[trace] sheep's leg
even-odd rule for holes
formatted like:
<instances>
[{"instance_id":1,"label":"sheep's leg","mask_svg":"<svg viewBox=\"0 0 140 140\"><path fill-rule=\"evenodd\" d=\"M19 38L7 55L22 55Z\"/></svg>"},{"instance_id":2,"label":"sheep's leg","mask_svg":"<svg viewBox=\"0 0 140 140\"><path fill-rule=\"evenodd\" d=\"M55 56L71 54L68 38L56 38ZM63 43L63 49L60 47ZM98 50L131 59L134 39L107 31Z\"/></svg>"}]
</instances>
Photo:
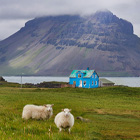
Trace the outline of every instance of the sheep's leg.
<instances>
[{"instance_id":1,"label":"sheep's leg","mask_svg":"<svg viewBox=\"0 0 140 140\"><path fill-rule=\"evenodd\" d=\"M59 132L63 131L62 130L61 126L59 129Z\"/></svg>"},{"instance_id":2,"label":"sheep's leg","mask_svg":"<svg viewBox=\"0 0 140 140\"><path fill-rule=\"evenodd\" d=\"M71 128L68 129L70 135Z\"/></svg>"}]
</instances>

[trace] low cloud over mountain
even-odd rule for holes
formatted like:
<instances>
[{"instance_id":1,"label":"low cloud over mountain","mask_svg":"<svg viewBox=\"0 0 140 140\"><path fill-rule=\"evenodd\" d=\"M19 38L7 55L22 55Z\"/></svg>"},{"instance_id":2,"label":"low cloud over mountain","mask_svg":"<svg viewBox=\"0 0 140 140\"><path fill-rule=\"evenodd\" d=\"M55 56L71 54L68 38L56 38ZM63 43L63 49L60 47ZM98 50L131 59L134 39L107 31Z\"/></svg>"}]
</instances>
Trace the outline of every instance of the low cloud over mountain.
<instances>
[{"instance_id":1,"label":"low cloud over mountain","mask_svg":"<svg viewBox=\"0 0 140 140\"><path fill-rule=\"evenodd\" d=\"M140 74L140 38L133 33L133 25L129 22L125 20L119 18L109 11L105 10L106 11L99 11L89 16L70 15L54 16L48 16L36 18L27 22L23 28L8 38L0 42L0 63L1 67L0 74L3 75L9 74L10 75L20 75L22 72L26 75L69 75L73 69L85 69L89 67L96 70L103 76L139 76Z\"/></svg>"}]
</instances>

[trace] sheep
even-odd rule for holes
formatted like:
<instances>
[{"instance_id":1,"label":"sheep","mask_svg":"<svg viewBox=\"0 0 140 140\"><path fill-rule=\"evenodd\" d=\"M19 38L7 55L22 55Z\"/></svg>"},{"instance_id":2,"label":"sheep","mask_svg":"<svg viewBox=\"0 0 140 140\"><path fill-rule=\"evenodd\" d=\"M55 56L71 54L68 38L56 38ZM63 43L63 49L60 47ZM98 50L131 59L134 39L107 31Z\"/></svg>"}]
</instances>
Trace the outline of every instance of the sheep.
<instances>
[{"instance_id":1,"label":"sheep","mask_svg":"<svg viewBox=\"0 0 140 140\"><path fill-rule=\"evenodd\" d=\"M61 132L62 128L64 129L68 128L70 134L70 131L72 127L74 124L74 116L70 113L71 109L66 108L61 110L63 111L59 113L55 116L55 120L54 121L57 127L58 129L59 127L59 132Z\"/></svg>"},{"instance_id":2,"label":"sheep","mask_svg":"<svg viewBox=\"0 0 140 140\"><path fill-rule=\"evenodd\" d=\"M41 106L33 105L25 105L23 109L22 116L23 119L26 120L31 119L29 118L35 119L39 120L37 119L44 119L42 120L49 119L53 114L53 109L52 108L53 104L48 104L46 105Z\"/></svg>"}]
</instances>

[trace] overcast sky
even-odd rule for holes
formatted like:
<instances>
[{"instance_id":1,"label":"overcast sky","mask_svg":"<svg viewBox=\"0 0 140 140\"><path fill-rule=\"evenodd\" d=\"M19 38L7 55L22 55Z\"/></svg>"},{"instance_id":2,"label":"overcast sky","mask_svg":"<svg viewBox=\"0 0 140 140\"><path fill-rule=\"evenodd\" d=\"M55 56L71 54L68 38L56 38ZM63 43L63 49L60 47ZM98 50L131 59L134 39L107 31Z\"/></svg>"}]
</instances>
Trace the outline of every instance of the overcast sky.
<instances>
[{"instance_id":1,"label":"overcast sky","mask_svg":"<svg viewBox=\"0 0 140 140\"><path fill-rule=\"evenodd\" d=\"M36 17L48 15L53 15L74 14L78 14L82 15L95 13L98 10L103 9L107 9L120 18L126 19L132 23L134 27L134 33L140 37L140 0L0 0L0 40L4 39L16 32L22 27L24 27L25 23L25 22Z\"/></svg>"}]
</instances>

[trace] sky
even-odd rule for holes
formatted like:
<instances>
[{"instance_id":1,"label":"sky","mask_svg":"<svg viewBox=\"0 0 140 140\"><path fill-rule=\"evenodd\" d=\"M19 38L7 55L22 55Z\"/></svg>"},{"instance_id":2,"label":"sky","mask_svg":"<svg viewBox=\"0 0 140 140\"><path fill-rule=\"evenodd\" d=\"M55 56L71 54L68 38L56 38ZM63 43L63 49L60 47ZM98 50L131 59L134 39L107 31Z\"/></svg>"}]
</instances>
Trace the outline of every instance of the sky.
<instances>
[{"instance_id":1,"label":"sky","mask_svg":"<svg viewBox=\"0 0 140 140\"><path fill-rule=\"evenodd\" d=\"M106 9L110 10L113 14L128 21L132 23L134 28L134 34L135 34L140 37L140 0L0 0L0 40L2 40L8 37L16 32L22 28L28 20L34 19L36 17L46 16L53 15L64 15L68 14L73 15L75 14L84 15L92 14L99 10Z\"/></svg>"}]
</instances>

